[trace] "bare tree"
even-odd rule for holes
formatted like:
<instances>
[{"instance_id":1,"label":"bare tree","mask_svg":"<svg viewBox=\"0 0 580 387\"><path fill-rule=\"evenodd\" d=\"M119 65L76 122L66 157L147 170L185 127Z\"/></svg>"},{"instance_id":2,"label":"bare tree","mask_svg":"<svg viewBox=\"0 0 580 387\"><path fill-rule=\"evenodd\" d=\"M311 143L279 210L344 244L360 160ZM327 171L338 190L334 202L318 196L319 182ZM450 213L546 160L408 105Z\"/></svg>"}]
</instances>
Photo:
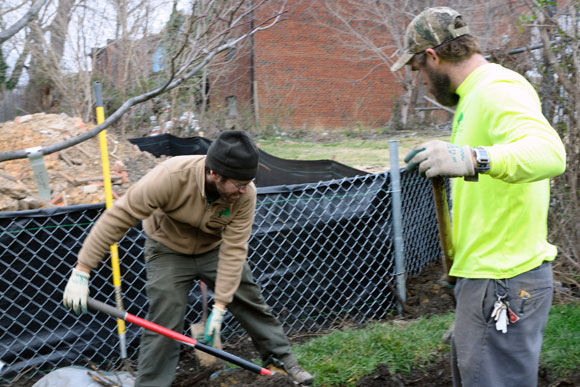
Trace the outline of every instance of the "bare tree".
<instances>
[{"instance_id":1,"label":"bare tree","mask_svg":"<svg viewBox=\"0 0 580 387\"><path fill-rule=\"evenodd\" d=\"M45 9L44 18L31 22L30 27L29 42L30 46L30 62L28 69L30 80L29 89L32 101L42 111L48 111L54 106L60 103L62 98L71 95L66 92L65 77L65 72L61 65L63 60L69 27L76 7L80 4L80 0L59 0L54 11L50 8ZM78 111L73 112L78 116Z\"/></svg>"},{"instance_id":2,"label":"bare tree","mask_svg":"<svg viewBox=\"0 0 580 387\"><path fill-rule=\"evenodd\" d=\"M550 120L559 131L565 144L567 155L567 168L565 174L552 187L553 207L550 214L551 228L551 237L559 247L559 259L554 269L555 273L567 283L580 286L578 279L580 272L580 213L579 196L580 158L580 120L578 116L580 109L580 21L578 17L580 10L578 0L566 0L559 3L527 0L529 10L523 19L523 27L532 31L545 47L538 55L529 55L535 62L534 71L543 75L538 86L544 105L544 109Z\"/></svg>"},{"instance_id":3,"label":"bare tree","mask_svg":"<svg viewBox=\"0 0 580 387\"><path fill-rule=\"evenodd\" d=\"M353 54L352 60L372 62L376 64L372 71L388 71L405 47L404 36L405 30L410 21L425 8L441 5L441 1L431 0L322 0L332 19L318 17L326 27L332 29L342 42ZM510 14L509 9L518 5L513 1L507 2L497 0L486 2L472 0L466 1L447 1L445 5L458 10L468 22L471 32L478 37L484 50L491 48L500 48L509 43L513 44L514 33L509 40L510 32L515 31L515 24L509 25L503 21L500 29L497 20L504 20L504 15ZM393 75L405 92L400 96L394 115L398 115L401 125L406 126L410 117L414 117L414 107L425 102L423 98L426 91L421 88L416 75L406 67ZM323 20L332 20L333 22L323 22Z\"/></svg>"},{"instance_id":4,"label":"bare tree","mask_svg":"<svg viewBox=\"0 0 580 387\"><path fill-rule=\"evenodd\" d=\"M9 67L6 61L3 44L4 42L13 37L26 27L37 15L41 9L49 0L35 0L28 10L15 22L10 24L10 18L4 16L17 12L26 7L26 1L15 4L6 3L0 6L0 86L9 90L15 88L24 66L24 61L27 55L21 56L17 58L12 74L8 77L8 71ZM24 47L23 52L27 52L28 47Z\"/></svg>"},{"instance_id":5,"label":"bare tree","mask_svg":"<svg viewBox=\"0 0 580 387\"><path fill-rule=\"evenodd\" d=\"M404 48L403 39L406 25L413 16L420 11L425 2L420 2L407 0L403 1L346 0L340 1L324 0L325 7L337 24L324 24L335 32L344 45L357 57L352 60L372 61L378 64L372 71L379 69L386 71L397 59L397 53ZM404 94L400 98L401 120L406 123L410 101L415 84L415 78L406 69L402 72L394 74L404 90Z\"/></svg>"},{"instance_id":6,"label":"bare tree","mask_svg":"<svg viewBox=\"0 0 580 387\"><path fill-rule=\"evenodd\" d=\"M249 17L255 10L263 5L267 0L224 0L220 1L208 0L192 1L190 11L174 40L173 50L169 51L170 57L161 85L153 88L141 94L128 99L101 124L89 131L77 137L55 144L50 145L42 148L43 155L50 154L87 140L118 121L131 107L154 98L175 88L197 75L203 69L220 53L234 48L247 38L258 31L269 28L277 23L284 11L286 1L282 2L279 8L265 16L263 20L254 21L253 28L241 33L243 27L249 25ZM0 153L0 161L10 160L27 157L26 149Z\"/></svg>"}]
</instances>

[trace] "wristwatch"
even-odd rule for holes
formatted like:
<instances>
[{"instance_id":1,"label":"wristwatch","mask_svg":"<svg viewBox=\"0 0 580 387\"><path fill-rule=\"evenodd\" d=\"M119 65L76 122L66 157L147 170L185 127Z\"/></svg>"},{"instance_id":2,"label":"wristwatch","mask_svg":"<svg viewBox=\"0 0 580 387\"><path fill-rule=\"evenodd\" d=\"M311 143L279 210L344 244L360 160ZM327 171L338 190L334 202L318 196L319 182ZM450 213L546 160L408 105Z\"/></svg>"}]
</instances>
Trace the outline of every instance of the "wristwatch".
<instances>
[{"instance_id":1,"label":"wristwatch","mask_svg":"<svg viewBox=\"0 0 580 387\"><path fill-rule=\"evenodd\" d=\"M490 170L490 158L488 153L486 149L482 147L476 147L472 148L476 161L476 165L474 169L476 173L484 173Z\"/></svg>"}]
</instances>

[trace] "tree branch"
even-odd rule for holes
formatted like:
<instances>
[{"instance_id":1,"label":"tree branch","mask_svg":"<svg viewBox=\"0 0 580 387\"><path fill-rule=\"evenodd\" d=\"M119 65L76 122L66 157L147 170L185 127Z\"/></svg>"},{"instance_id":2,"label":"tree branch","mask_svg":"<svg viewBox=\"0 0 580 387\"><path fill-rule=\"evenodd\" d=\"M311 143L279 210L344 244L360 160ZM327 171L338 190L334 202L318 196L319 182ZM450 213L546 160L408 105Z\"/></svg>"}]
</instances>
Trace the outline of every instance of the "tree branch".
<instances>
[{"instance_id":1,"label":"tree branch","mask_svg":"<svg viewBox=\"0 0 580 387\"><path fill-rule=\"evenodd\" d=\"M29 24L32 19L34 19L42 7L48 0L36 0L31 7L22 18L17 21L12 26L0 33L0 45L7 40L19 32L23 28Z\"/></svg>"},{"instance_id":2,"label":"tree branch","mask_svg":"<svg viewBox=\"0 0 580 387\"><path fill-rule=\"evenodd\" d=\"M576 91L573 84L567 75L563 70L554 52L551 48L551 43L546 28L539 28L540 32L540 37L545 47L544 54L548 62L558 77L558 81L565 89L568 93L572 94ZM548 16L540 10L536 9L536 15L538 19L543 20ZM554 28L558 28L557 23L552 26ZM575 63L570 64L575 67ZM577 72L576 68L573 69Z\"/></svg>"},{"instance_id":3,"label":"tree branch","mask_svg":"<svg viewBox=\"0 0 580 387\"><path fill-rule=\"evenodd\" d=\"M444 110L452 114L455 114L455 110L451 109L440 104L438 102L427 96L423 96L423 98L427 100L429 102L438 107L439 109Z\"/></svg>"}]
</instances>

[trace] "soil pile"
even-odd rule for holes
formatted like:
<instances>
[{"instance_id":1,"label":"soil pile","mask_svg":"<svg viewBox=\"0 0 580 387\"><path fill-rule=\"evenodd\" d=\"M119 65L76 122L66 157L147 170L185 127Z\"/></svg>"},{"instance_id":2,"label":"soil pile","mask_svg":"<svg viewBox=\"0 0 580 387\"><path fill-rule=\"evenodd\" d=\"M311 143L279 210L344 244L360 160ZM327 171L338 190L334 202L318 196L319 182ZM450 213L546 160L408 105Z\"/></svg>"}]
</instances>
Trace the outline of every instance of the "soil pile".
<instances>
[{"instance_id":1,"label":"soil pile","mask_svg":"<svg viewBox=\"0 0 580 387\"><path fill-rule=\"evenodd\" d=\"M51 192L50 200L43 200L38 195L38 186L29 159L22 159L0 162L0 211L18 211L31 209L105 202L99 135L84 142L55 153L43 157ZM3 139L0 143L0 152L20 150L51 145L80 135L95 127L93 123L86 123L77 117L70 117L64 114L52 114L38 113L19 117L14 120L0 124L0 133ZM111 178L113 185L113 195L116 199L125 192L131 184L139 179L164 158L157 158L146 152L142 152L135 146L109 132L106 134Z\"/></svg>"}]
</instances>

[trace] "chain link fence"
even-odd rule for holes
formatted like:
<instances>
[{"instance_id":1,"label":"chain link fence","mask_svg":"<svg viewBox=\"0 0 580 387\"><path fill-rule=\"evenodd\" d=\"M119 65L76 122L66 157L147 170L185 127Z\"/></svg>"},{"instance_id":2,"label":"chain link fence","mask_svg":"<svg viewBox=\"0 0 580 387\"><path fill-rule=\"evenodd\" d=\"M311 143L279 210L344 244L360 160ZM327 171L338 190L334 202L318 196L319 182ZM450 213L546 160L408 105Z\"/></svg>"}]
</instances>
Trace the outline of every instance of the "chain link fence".
<instances>
[{"instance_id":1,"label":"chain link fence","mask_svg":"<svg viewBox=\"0 0 580 387\"><path fill-rule=\"evenodd\" d=\"M310 184L260 188L249 252L249 263L268 303L283 324L287 334L318 332L338 326L345 322L360 324L373 320L381 320L396 312L394 289L396 282L392 222L390 176L387 172ZM71 364L84 365L87 359L104 367L113 367L120 362L116 321L100 312L77 316L62 306L62 293L79 249L93 224L104 210L103 204L0 214L0 335L0 376L7 381L26 370L33 369L35 373ZM423 267L439 259L441 254L430 182L416 174L401 170L402 220L406 276L418 275ZM119 243L124 307L132 314L145 317L147 306L145 291L145 270L142 254L144 236L140 224L128 231ZM91 276L91 297L115 305L114 290L112 285L110 262L108 257ZM190 323L199 321L202 309L200 293L197 286L191 291L184 332ZM224 341L237 340L245 333L232 316L227 313L223 328ZM126 335L128 356L136 360L140 328L128 323Z\"/></svg>"}]
</instances>

